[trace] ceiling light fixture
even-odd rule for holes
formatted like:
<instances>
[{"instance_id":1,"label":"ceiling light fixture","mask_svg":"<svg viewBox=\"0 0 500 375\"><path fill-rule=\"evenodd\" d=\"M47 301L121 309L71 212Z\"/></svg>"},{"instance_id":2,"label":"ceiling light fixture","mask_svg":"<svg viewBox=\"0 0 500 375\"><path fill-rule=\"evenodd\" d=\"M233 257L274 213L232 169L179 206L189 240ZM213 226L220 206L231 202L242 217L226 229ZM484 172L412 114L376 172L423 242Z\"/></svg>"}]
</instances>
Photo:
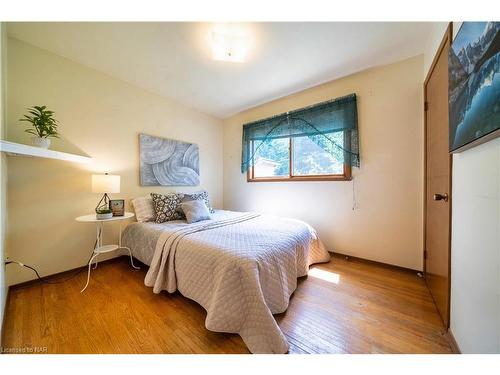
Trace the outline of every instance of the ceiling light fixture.
<instances>
[{"instance_id":1,"label":"ceiling light fixture","mask_svg":"<svg viewBox=\"0 0 500 375\"><path fill-rule=\"evenodd\" d=\"M249 37L242 29L233 25L218 25L212 32L212 56L213 60L244 63L247 52L249 43Z\"/></svg>"}]
</instances>

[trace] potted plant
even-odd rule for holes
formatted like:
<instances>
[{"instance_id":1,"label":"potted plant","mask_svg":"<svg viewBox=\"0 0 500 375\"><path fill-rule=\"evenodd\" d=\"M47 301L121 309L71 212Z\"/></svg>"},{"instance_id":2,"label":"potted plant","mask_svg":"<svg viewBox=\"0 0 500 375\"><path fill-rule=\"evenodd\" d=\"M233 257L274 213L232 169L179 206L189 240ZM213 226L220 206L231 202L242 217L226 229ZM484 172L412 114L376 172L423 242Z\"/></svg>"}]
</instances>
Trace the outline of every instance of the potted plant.
<instances>
[{"instance_id":1,"label":"potted plant","mask_svg":"<svg viewBox=\"0 0 500 375\"><path fill-rule=\"evenodd\" d=\"M96 217L98 220L109 219L113 217L112 211L111 209L103 208L99 208L97 209L96 210Z\"/></svg>"},{"instance_id":2,"label":"potted plant","mask_svg":"<svg viewBox=\"0 0 500 375\"><path fill-rule=\"evenodd\" d=\"M35 106L27 109L30 115L25 114L19 121L23 121L31 123L32 127L25 130L25 132L32 134L32 145L46 149L48 149L51 142L50 137L58 138L57 130L58 122L53 116L55 112L48 110L46 106Z\"/></svg>"}]
</instances>

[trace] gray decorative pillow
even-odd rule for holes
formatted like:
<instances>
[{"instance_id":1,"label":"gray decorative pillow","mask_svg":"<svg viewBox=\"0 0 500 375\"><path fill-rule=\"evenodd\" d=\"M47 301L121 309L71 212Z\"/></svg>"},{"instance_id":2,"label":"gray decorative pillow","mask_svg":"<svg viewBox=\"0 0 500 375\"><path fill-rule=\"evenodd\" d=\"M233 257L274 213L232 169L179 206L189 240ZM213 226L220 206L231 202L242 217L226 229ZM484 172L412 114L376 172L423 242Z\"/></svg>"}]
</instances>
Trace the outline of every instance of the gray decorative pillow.
<instances>
[{"instance_id":1,"label":"gray decorative pillow","mask_svg":"<svg viewBox=\"0 0 500 375\"><path fill-rule=\"evenodd\" d=\"M188 224L204 220L209 220L211 217L208 208L203 200L194 200L190 201L182 202L181 207L185 215Z\"/></svg>"},{"instance_id":2,"label":"gray decorative pillow","mask_svg":"<svg viewBox=\"0 0 500 375\"><path fill-rule=\"evenodd\" d=\"M156 223L162 223L167 221L184 219L180 207L182 200L183 194L176 194L174 193L166 195L161 194L151 193L152 200L156 215Z\"/></svg>"},{"instance_id":3,"label":"gray decorative pillow","mask_svg":"<svg viewBox=\"0 0 500 375\"><path fill-rule=\"evenodd\" d=\"M211 207L207 191L200 191L202 192L198 192L189 194L184 194L184 196L182 200L184 202L198 200L203 200L205 203L210 213L214 213L215 212L213 208Z\"/></svg>"}]
</instances>

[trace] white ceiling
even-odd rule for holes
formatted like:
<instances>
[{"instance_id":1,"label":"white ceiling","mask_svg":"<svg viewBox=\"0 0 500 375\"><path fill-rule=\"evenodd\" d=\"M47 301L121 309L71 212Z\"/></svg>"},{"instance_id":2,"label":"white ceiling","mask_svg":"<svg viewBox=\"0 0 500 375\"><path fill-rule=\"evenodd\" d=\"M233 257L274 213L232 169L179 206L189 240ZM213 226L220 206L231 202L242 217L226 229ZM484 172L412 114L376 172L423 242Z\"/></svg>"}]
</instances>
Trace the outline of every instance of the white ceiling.
<instances>
[{"instance_id":1,"label":"white ceiling","mask_svg":"<svg viewBox=\"0 0 500 375\"><path fill-rule=\"evenodd\" d=\"M249 31L251 43L246 62L238 63L215 61L211 58L210 40L213 23L92 23L9 23L7 29L10 36L50 51L181 103L218 117L224 118L257 105L364 69L397 61L423 53L427 40L429 27L427 23L253 23L240 25Z\"/></svg>"}]
</instances>

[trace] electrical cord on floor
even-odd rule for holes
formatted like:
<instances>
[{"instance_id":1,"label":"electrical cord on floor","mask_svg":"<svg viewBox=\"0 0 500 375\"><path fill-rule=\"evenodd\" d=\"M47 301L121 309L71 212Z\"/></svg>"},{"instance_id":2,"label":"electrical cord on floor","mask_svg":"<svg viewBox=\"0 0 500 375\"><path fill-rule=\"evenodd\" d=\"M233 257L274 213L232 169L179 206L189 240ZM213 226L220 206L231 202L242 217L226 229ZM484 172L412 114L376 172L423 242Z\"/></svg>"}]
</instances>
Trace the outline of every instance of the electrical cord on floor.
<instances>
[{"instance_id":1,"label":"electrical cord on floor","mask_svg":"<svg viewBox=\"0 0 500 375\"><path fill-rule=\"evenodd\" d=\"M83 267L76 271L75 273L68 277L63 279L58 279L54 281L50 281L45 279L45 278L40 276L39 272L33 267L29 265L27 265L17 261L6 261L5 264L6 265L13 263L18 264L19 266L27 268L32 270L36 275L39 281L46 284L58 284L63 283L72 279L78 275L85 270L86 270L86 267ZM94 250L96 249L97 245L97 238L100 238L101 233L100 230L98 236L96 239L94 245ZM87 262L86 261L87 266L91 259L94 254L94 252L92 252Z\"/></svg>"}]
</instances>

